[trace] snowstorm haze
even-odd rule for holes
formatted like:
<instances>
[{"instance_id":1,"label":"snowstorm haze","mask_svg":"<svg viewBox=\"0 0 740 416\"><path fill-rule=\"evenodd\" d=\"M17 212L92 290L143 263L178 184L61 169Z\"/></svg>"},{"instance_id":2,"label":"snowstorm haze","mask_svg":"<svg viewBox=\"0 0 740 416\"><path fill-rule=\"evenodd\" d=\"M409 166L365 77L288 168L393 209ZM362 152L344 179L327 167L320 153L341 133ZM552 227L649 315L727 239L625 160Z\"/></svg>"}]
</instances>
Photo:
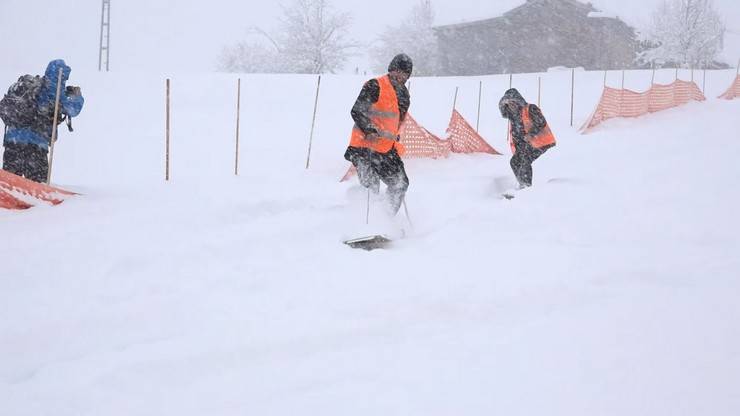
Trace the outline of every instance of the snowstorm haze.
<instances>
[{"instance_id":1,"label":"snowstorm haze","mask_svg":"<svg viewBox=\"0 0 740 416\"><path fill-rule=\"evenodd\" d=\"M180 71L199 72L215 70L218 57L223 48L245 38L247 26L259 26L266 29L274 28L280 10L278 2L218 0L205 1L111 0L111 69L115 71L128 70ZM65 2L46 0L1 0L0 5L0 68L30 72L41 69L49 60L57 57L67 59L75 68L97 68L101 1L97 0L80 0ZM337 10L350 12L353 18L350 35L364 45L369 45L387 25L397 25L418 0L374 0L332 1ZM493 17L521 4L524 0L481 1L477 0L437 0L432 2L436 15L436 24L447 24ZM648 23L650 14L661 0L593 0L594 5L640 29ZM740 4L735 0L715 0L715 6L724 16L728 31L723 58L733 67L740 56ZM365 46L345 67L345 72L369 68Z\"/></svg>"}]
</instances>

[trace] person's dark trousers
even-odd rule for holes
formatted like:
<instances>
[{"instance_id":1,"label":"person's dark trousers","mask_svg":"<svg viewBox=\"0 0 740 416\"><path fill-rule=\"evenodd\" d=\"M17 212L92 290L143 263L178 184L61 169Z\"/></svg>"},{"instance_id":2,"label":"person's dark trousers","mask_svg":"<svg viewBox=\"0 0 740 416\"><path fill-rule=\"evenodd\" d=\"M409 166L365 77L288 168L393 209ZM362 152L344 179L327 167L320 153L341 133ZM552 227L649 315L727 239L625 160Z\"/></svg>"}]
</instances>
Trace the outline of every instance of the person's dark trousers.
<instances>
[{"instance_id":1,"label":"person's dark trousers","mask_svg":"<svg viewBox=\"0 0 740 416\"><path fill-rule=\"evenodd\" d=\"M4 147L3 160L3 169L7 171L39 183L45 183L47 179L48 169L48 150L32 144L20 144L6 143Z\"/></svg>"},{"instance_id":2,"label":"person's dark trousers","mask_svg":"<svg viewBox=\"0 0 740 416\"><path fill-rule=\"evenodd\" d=\"M387 192L390 208L393 214L397 213L400 208L409 185L409 180L406 173L404 164L397 152L395 148L385 154L376 152L365 148L358 148L350 147L345 154L345 158L354 164L358 172L358 177L361 184L365 187L376 193L379 191L379 182L382 181L387 187Z\"/></svg>"},{"instance_id":3,"label":"person's dark trousers","mask_svg":"<svg viewBox=\"0 0 740 416\"><path fill-rule=\"evenodd\" d=\"M533 176L532 163L544 153L548 148L537 149L528 144L516 147L516 151L512 157L510 163L512 169L521 187L528 187L532 185Z\"/></svg>"}]
</instances>

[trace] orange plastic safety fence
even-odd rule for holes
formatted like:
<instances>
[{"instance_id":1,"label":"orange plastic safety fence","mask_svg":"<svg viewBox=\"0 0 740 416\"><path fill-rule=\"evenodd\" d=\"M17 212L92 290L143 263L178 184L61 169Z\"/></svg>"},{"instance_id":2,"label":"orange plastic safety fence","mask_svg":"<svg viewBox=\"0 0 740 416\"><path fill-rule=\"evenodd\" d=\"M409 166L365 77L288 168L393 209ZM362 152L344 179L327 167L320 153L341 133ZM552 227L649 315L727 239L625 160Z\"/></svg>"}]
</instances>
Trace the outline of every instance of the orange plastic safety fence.
<instances>
[{"instance_id":1,"label":"orange plastic safety fence","mask_svg":"<svg viewBox=\"0 0 740 416\"><path fill-rule=\"evenodd\" d=\"M454 109L447 131L448 139L443 141L423 127L408 113L399 133L401 142L406 150L403 159L416 158L446 158L451 153L473 153L477 152L495 154L500 154L483 139L457 111ZM356 169L352 165L340 181L346 181L356 174Z\"/></svg>"},{"instance_id":2,"label":"orange plastic safety fence","mask_svg":"<svg viewBox=\"0 0 740 416\"><path fill-rule=\"evenodd\" d=\"M451 143L440 139L423 127L408 113L400 130L400 141L406 149L405 158L444 158L448 157L451 150Z\"/></svg>"},{"instance_id":3,"label":"orange plastic safety fence","mask_svg":"<svg viewBox=\"0 0 740 416\"><path fill-rule=\"evenodd\" d=\"M20 200L14 196L1 189L0 190L0 208L7 209L12 209L17 210L30 208L32 206L25 202Z\"/></svg>"},{"instance_id":4,"label":"orange plastic safety fence","mask_svg":"<svg viewBox=\"0 0 740 416\"><path fill-rule=\"evenodd\" d=\"M722 99L731 100L740 97L740 75L737 75L733 83L724 94L723 94L718 98Z\"/></svg>"},{"instance_id":5,"label":"orange plastic safety fence","mask_svg":"<svg viewBox=\"0 0 740 416\"><path fill-rule=\"evenodd\" d=\"M448 140L451 144L451 149L453 153L487 153L497 155L501 154L483 139L462 116L457 110L453 110L452 116L447 130Z\"/></svg>"},{"instance_id":6,"label":"orange plastic safety fence","mask_svg":"<svg viewBox=\"0 0 740 416\"><path fill-rule=\"evenodd\" d=\"M649 90L641 93L628 90L605 87L596 109L580 130L585 134L592 128L609 119L616 118L631 118L668 109L682 105L692 100L704 102L705 98L698 86L693 82L677 80L671 84L667 85L653 84Z\"/></svg>"},{"instance_id":7,"label":"orange plastic safety fence","mask_svg":"<svg viewBox=\"0 0 740 416\"><path fill-rule=\"evenodd\" d=\"M0 170L0 207L12 209L24 209L33 206L29 203L22 201L18 197L24 200L29 200L49 203L55 205L63 202L66 196L76 195L74 193L44 184L34 182L1 169Z\"/></svg>"}]
</instances>

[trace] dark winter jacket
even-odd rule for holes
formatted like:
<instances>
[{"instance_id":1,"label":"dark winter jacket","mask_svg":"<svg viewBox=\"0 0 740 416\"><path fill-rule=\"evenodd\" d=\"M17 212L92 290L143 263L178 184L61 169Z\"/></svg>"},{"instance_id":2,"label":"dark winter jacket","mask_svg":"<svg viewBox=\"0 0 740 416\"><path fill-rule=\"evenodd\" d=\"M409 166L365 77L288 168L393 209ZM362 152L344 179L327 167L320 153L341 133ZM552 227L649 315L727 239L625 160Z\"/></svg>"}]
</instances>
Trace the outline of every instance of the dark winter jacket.
<instances>
[{"instance_id":1,"label":"dark winter jacket","mask_svg":"<svg viewBox=\"0 0 740 416\"><path fill-rule=\"evenodd\" d=\"M499 107L502 117L509 119L511 126L512 138L517 149L525 148L528 143L522 119L521 113L524 106L529 106L529 113L533 123L532 130L528 132L530 136L535 136L547 125L546 120L541 111L536 105L527 103L526 101L516 89L512 88L507 91L501 99L499 103ZM512 109L509 104L514 104Z\"/></svg>"},{"instance_id":2,"label":"dark winter jacket","mask_svg":"<svg viewBox=\"0 0 740 416\"><path fill-rule=\"evenodd\" d=\"M25 144L32 144L47 150L51 139L59 69L62 69L62 80L60 102L60 114L58 118L58 123L62 122L65 117L76 117L81 112L85 98L65 86L72 69L62 60L55 60L50 62L42 79L43 84L36 99L37 113L29 118L28 125L16 126L8 126L7 132L4 138L4 143Z\"/></svg>"},{"instance_id":3,"label":"dark winter jacket","mask_svg":"<svg viewBox=\"0 0 740 416\"><path fill-rule=\"evenodd\" d=\"M377 129L372 122L369 113L371 106L378 101L380 94L380 87L376 78L366 82L363 87L351 111L351 115L357 127L366 134L377 133ZM397 96L400 114L400 121L404 120L410 106L410 95L405 85L396 83L391 77L391 81Z\"/></svg>"}]
</instances>

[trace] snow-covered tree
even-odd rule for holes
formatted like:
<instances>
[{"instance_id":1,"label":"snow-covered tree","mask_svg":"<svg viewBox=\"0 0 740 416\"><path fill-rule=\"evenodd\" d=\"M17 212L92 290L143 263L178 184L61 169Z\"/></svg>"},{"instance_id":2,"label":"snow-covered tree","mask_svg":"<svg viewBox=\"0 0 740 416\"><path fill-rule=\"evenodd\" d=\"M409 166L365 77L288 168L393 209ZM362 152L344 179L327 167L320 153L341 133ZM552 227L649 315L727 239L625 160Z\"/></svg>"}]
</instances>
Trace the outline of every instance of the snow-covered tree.
<instances>
[{"instance_id":1,"label":"snow-covered tree","mask_svg":"<svg viewBox=\"0 0 740 416\"><path fill-rule=\"evenodd\" d=\"M266 42L258 36L254 35L250 35L250 39L247 41L240 42L233 46L224 48L219 59L218 66L220 70L230 72L253 73L283 73L290 72L289 67L282 60L277 49L272 45Z\"/></svg>"},{"instance_id":2,"label":"snow-covered tree","mask_svg":"<svg viewBox=\"0 0 740 416\"><path fill-rule=\"evenodd\" d=\"M328 0L293 0L289 3L281 5L282 15L276 29L271 32L255 27L248 30L249 40L225 49L220 59L219 66L222 70L240 72L309 73L333 73L341 68L356 48L356 44L349 39L347 34L351 19L349 14L336 11Z\"/></svg>"},{"instance_id":3,"label":"snow-covered tree","mask_svg":"<svg viewBox=\"0 0 740 416\"><path fill-rule=\"evenodd\" d=\"M648 33L648 44L655 46L642 53L641 61L658 64L671 63L694 67L699 67L704 64L714 62L722 50L725 30L725 26L720 15L714 8L712 0L665 0L653 13L652 25Z\"/></svg>"},{"instance_id":4,"label":"snow-covered tree","mask_svg":"<svg viewBox=\"0 0 740 416\"><path fill-rule=\"evenodd\" d=\"M414 75L435 75L438 71L438 48L436 35L433 30L434 12L430 0L420 0L411 10L404 20L397 26L387 27L370 51L373 68L379 72L385 71L391 59L398 53L406 53L414 60Z\"/></svg>"}]
</instances>

